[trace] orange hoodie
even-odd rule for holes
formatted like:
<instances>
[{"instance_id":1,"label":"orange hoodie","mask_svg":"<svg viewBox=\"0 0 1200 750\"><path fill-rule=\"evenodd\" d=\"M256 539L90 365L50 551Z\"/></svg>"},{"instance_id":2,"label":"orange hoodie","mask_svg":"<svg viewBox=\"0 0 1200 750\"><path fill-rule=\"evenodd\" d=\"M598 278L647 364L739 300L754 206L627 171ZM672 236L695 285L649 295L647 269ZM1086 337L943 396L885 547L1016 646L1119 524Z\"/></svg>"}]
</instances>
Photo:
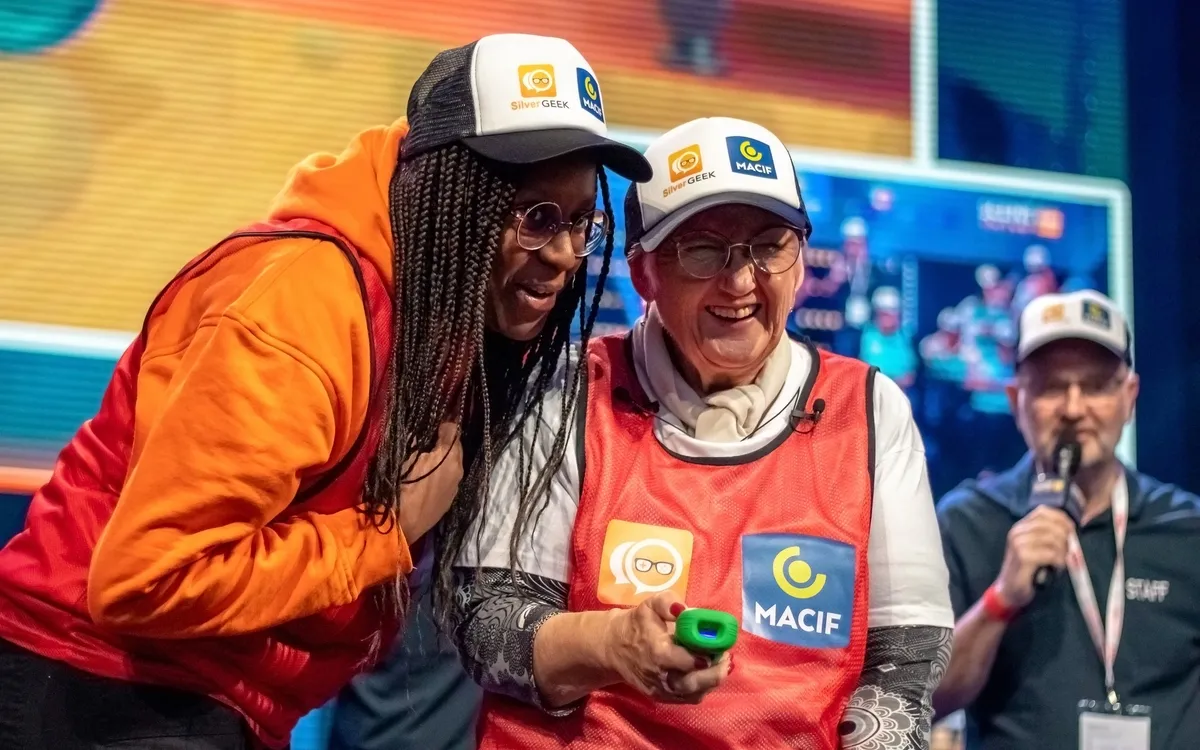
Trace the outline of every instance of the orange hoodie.
<instances>
[{"instance_id":1,"label":"orange hoodie","mask_svg":"<svg viewBox=\"0 0 1200 750\"><path fill-rule=\"evenodd\" d=\"M137 385L136 426L128 480L94 553L88 585L88 609L99 624L128 633L173 638L251 632L351 602L365 589L412 568L407 546L398 532L380 534L354 508L277 520L287 510L304 478L333 467L354 443L365 418L370 387L370 335L357 282L342 253L329 243L304 239L285 239L263 244L260 251L235 254L185 283L171 305L151 317ZM403 122L362 132L340 156L316 154L295 168L271 212L272 219L312 218L336 228L371 261L390 290L392 285L392 246L387 194L400 143L408 128Z\"/></svg>"},{"instance_id":2,"label":"orange hoodie","mask_svg":"<svg viewBox=\"0 0 1200 750\"><path fill-rule=\"evenodd\" d=\"M297 718L330 697L369 657L363 633L378 632L380 614L361 596L366 589L412 569L411 554L397 526L381 532L357 510L362 487L337 483L309 503L293 506L299 486L339 464L352 449L367 417L371 389L372 339L355 270L335 244L312 239L273 238L224 255L180 278L147 318L143 338L120 361L96 417L86 423L62 452L49 483L34 494L24 530L0 552L0 638L98 675L196 688L239 708L268 744L281 745ZM314 155L296 168L272 209L271 219L308 218L330 226L350 241L391 293L393 264L387 191L407 125L402 121L359 134L341 156ZM192 639L175 648L163 639Z\"/></svg>"}]
</instances>

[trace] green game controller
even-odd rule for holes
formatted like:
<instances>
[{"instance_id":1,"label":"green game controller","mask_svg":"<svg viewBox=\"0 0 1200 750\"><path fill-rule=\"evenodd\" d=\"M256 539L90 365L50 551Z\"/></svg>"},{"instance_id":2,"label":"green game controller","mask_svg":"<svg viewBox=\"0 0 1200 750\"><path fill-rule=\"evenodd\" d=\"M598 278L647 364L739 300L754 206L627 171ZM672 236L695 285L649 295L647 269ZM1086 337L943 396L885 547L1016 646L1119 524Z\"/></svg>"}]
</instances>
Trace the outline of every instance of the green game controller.
<instances>
[{"instance_id":1,"label":"green game controller","mask_svg":"<svg viewBox=\"0 0 1200 750\"><path fill-rule=\"evenodd\" d=\"M733 647L737 640L739 627L737 619L732 615L722 611L699 608L689 608L680 614L675 623L674 639L677 644L694 653L716 659Z\"/></svg>"}]
</instances>

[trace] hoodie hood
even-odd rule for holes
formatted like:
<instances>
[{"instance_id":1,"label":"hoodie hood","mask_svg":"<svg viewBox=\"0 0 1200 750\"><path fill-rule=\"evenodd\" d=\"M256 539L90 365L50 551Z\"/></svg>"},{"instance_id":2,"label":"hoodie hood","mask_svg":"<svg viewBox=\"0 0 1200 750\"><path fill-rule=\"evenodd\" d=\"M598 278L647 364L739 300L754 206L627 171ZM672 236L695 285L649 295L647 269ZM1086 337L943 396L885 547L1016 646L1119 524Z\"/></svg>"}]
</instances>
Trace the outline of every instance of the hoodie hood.
<instances>
[{"instance_id":1,"label":"hoodie hood","mask_svg":"<svg viewBox=\"0 0 1200 750\"><path fill-rule=\"evenodd\" d=\"M373 128L359 133L340 154L317 153L310 156L292 169L284 186L271 205L269 218L273 220L311 219L332 227L348 239L375 266L388 289L394 291L393 265L394 245L390 226L389 199L390 183L397 165L401 145L409 130L406 118L402 118L391 125Z\"/></svg>"}]
</instances>

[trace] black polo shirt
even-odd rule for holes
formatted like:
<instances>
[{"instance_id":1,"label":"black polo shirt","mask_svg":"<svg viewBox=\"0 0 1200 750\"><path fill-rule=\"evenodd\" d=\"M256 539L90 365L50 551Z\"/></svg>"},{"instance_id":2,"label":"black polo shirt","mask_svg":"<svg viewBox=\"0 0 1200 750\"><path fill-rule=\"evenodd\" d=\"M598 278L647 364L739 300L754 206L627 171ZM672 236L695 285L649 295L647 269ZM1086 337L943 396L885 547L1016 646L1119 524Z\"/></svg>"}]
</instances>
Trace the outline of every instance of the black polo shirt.
<instances>
[{"instance_id":1,"label":"black polo shirt","mask_svg":"<svg viewBox=\"0 0 1200 750\"><path fill-rule=\"evenodd\" d=\"M1127 470L1130 516L1125 549L1126 601L1125 622L1115 666L1116 688L1123 702L1152 707L1152 750L1194 750L1200 747L1200 497ZM1081 613L1068 575L1057 576L1006 630L987 684L967 711L967 750L1077 750L1079 699L1104 700L1104 670ZM1028 455L1009 472L981 481L961 484L939 503L939 516L955 615L960 618L998 577L1010 528L1027 512L1034 463ZM1105 512L1080 530L1079 539L1103 616L1116 556L1111 513Z\"/></svg>"}]
</instances>

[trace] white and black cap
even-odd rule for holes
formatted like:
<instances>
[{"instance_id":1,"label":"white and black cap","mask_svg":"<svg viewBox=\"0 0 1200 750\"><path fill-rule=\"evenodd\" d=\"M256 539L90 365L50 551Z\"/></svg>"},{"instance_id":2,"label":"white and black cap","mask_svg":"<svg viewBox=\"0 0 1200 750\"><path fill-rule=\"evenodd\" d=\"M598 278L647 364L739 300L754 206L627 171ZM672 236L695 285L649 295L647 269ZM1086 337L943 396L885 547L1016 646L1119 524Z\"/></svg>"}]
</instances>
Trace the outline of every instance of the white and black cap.
<instances>
[{"instance_id":1,"label":"white and black cap","mask_svg":"<svg viewBox=\"0 0 1200 750\"><path fill-rule=\"evenodd\" d=\"M744 120L722 117L696 119L677 127L660 137L647 148L646 155L653 169L653 176L646 183L630 187L625 204L627 253L636 243L646 251L654 251L664 239L689 218L709 208L726 204L744 204L758 207L775 214L803 231L805 239L811 232L811 224L801 193L798 178L789 153L779 138L762 126Z\"/></svg>"},{"instance_id":2,"label":"white and black cap","mask_svg":"<svg viewBox=\"0 0 1200 750\"><path fill-rule=\"evenodd\" d=\"M1091 341L1107 349L1131 366L1133 362L1130 331L1125 317L1111 299L1094 290L1082 290L1069 293L1041 295L1029 302L1020 315L1016 360L1021 362L1038 349L1052 342L1068 339Z\"/></svg>"},{"instance_id":3,"label":"white and black cap","mask_svg":"<svg viewBox=\"0 0 1200 750\"><path fill-rule=\"evenodd\" d=\"M410 129L401 148L404 159L459 141L486 158L509 164L528 164L583 151L594 152L598 162L636 183L651 178L650 164L636 149L608 138L601 87L590 65L573 45L561 38L519 34L497 34L438 54L413 86L406 111Z\"/></svg>"}]
</instances>

